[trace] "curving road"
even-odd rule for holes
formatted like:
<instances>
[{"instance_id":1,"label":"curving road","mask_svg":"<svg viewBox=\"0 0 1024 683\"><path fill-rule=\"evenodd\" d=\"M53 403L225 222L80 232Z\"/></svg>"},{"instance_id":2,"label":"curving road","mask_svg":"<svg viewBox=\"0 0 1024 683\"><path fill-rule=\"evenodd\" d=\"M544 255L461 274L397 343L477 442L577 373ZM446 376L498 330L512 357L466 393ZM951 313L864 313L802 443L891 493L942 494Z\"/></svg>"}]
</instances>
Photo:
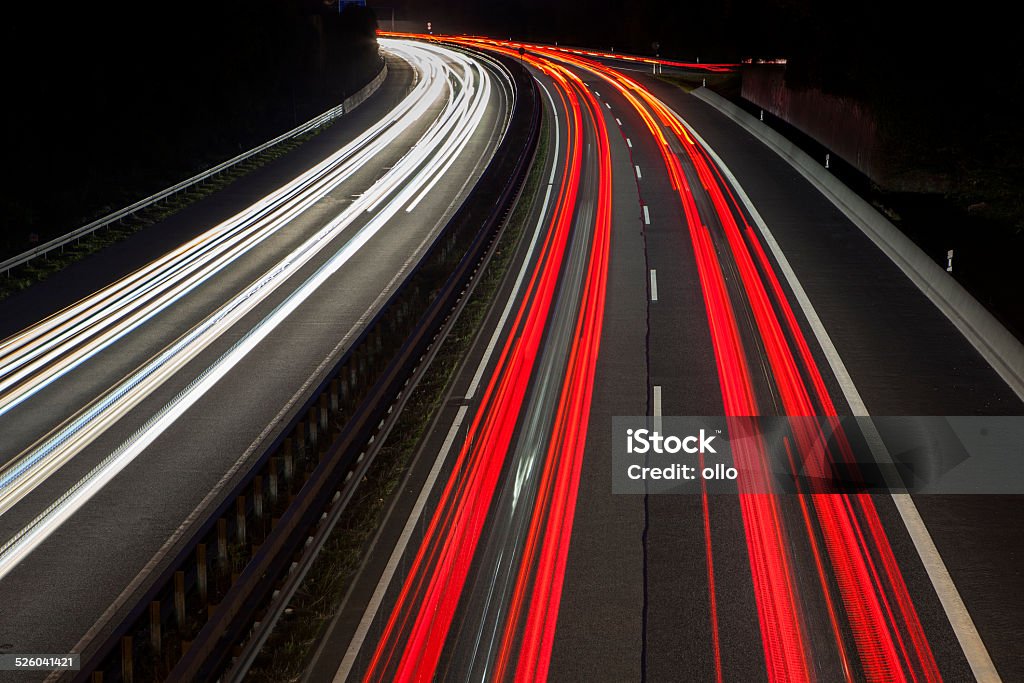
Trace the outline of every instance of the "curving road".
<instances>
[{"instance_id":1,"label":"curving road","mask_svg":"<svg viewBox=\"0 0 1024 683\"><path fill-rule=\"evenodd\" d=\"M724 415L737 429L745 415L1021 414L1024 404L949 322L847 218L778 158L714 109L671 85L577 52L479 39L445 39L523 57L546 94L549 141L541 188L515 266L349 598L318 651L306 677L311 681L448 679L873 681L1016 680L1022 673L1012 640L1024 624L1021 609L983 579L1014 586L1013 552L1023 546L1019 533L994 531L985 512L1016 515L1013 501L854 494L763 494L742 488L731 495L611 495L611 418L618 415ZM795 458L815 463L815 434L794 420L790 438ZM763 457L756 445L736 449L736 461L754 467ZM974 544L974 533L1000 542ZM977 548L971 559L957 549Z\"/></svg>"},{"instance_id":2,"label":"curving road","mask_svg":"<svg viewBox=\"0 0 1024 683\"><path fill-rule=\"evenodd\" d=\"M437 46L381 40L391 71L381 90L361 107L296 152L118 246L74 266L37 289L0 304L0 318L13 329L0 346L0 641L2 652L84 651L101 637L174 544L230 484L288 416L288 411L328 358L347 347L420 256L484 168L504 132L513 95L508 77L496 63ZM54 313L37 322L25 319L48 309Z\"/></svg>"}]
</instances>

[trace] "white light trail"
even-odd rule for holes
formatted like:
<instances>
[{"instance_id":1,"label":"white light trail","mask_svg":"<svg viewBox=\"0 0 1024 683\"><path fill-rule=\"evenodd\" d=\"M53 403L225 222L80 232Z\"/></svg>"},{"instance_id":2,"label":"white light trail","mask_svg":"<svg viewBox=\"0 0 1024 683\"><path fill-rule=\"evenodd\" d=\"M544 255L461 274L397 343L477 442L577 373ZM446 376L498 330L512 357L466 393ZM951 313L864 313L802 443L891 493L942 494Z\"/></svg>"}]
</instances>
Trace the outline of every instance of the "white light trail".
<instances>
[{"instance_id":1,"label":"white light trail","mask_svg":"<svg viewBox=\"0 0 1024 683\"><path fill-rule=\"evenodd\" d=\"M119 281L0 343L0 415L4 414L147 322L282 228L360 170L421 118L432 97L436 97L439 74L436 65L425 63L430 70L389 115L323 162L219 225Z\"/></svg>"},{"instance_id":2,"label":"white light trail","mask_svg":"<svg viewBox=\"0 0 1024 683\"><path fill-rule=\"evenodd\" d=\"M411 200L421 200L421 188L450 166L482 122L491 93L491 75L478 63L458 53L434 46L382 40L388 48L409 60L426 76L421 81L427 84L419 103L408 112L420 117L446 89L450 92L446 103L421 140L374 185L319 232L171 346L80 413L55 434L27 452L0 476L0 514L7 510L207 346L367 211L379 210L323 265L123 444L0 549L0 579L160 435L168 427L358 251Z\"/></svg>"}]
</instances>

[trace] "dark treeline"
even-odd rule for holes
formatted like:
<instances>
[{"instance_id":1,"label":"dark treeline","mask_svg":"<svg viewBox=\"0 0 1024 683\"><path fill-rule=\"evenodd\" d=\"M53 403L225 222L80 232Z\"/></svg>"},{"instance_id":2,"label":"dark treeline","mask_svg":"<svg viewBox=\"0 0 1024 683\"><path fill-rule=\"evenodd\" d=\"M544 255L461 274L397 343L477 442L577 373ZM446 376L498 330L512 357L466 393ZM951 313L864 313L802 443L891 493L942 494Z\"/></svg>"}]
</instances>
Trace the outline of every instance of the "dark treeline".
<instances>
[{"instance_id":1,"label":"dark treeline","mask_svg":"<svg viewBox=\"0 0 1024 683\"><path fill-rule=\"evenodd\" d=\"M939 166L958 179L957 188L997 187L1005 202L1017 203L1024 218L1024 206L1007 194L1024 181L1024 131L1024 50L1020 49L1019 25L1006 3L990 0L954 5L922 1L863 0L840 2L817 0L546 0L445 0L381 0L380 16L387 17L382 5L395 6L398 19L433 23L435 32L478 32L498 36L650 54L657 49L661 56L705 62L787 57L786 81L794 87L813 87L866 102L878 113L887 136L902 143L926 165Z\"/></svg>"},{"instance_id":2,"label":"dark treeline","mask_svg":"<svg viewBox=\"0 0 1024 683\"><path fill-rule=\"evenodd\" d=\"M478 32L497 36L598 47L645 54L659 53L663 56L708 62L733 61L751 57L788 57L792 67L790 77L797 82L852 94L907 93L907 98L940 97L933 89L997 84L1001 92L1012 85L1020 94L1022 55L1017 21L1012 21L1006 3L988 0L953 6L921 1L861 0L854 2L825 2L821 0L727 0L696 2L668 0L507 0L487 3L480 0L382 0L380 12L384 18L393 6L399 19L433 23L435 32Z\"/></svg>"},{"instance_id":3,"label":"dark treeline","mask_svg":"<svg viewBox=\"0 0 1024 683\"><path fill-rule=\"evenodd\" d=\"M3 117L5 182L0 190L0 252L10 255L27 247L31 233L44 241L269 139L339 102L375 75L379 67L372 11L350 6L343 13L316 0L187 0L161 3L129 2L39 4L3 21L4 101Z\"/></svg>"},{"instance_id":4,"label":"dark treeline","mask_svg":"<svg viewBox=\"0 0 1024 683\"><path fill-rule=\"evenodd\" d=\"M1018 233L1024 228L1024 205L1019 189L1024 179L1024 129L1019 125L1024 113L1024 55L1019 48L1019 29L1003 3L981 0L963 5L932 3L895 3L873 0L856 3L796 3L780 30L789 27L783 43L788 60L786 82L793 87L814 87L833 94L852 97L868 104L877 114L881 134L894 155L902 155L905 165L934 171L949 179L948 189L957 204L984 207L983 214L1012 225Z\"/></svg>"}]
</instances>

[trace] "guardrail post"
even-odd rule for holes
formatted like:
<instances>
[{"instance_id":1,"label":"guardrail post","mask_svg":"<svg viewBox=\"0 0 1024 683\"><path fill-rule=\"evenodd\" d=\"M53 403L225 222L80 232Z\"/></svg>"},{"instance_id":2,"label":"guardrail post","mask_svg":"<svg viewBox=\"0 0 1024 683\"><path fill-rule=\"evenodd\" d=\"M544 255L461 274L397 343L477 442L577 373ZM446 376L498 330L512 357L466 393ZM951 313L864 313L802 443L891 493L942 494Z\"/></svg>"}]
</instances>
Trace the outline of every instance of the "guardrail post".
<instances>
[{"instance_id":1,"label":"guardrail post","mask_svg":"<svg viewBox=\"0 0 1024 683\"><path fill-rule=\"evenodd\" d=\"M275 457L271 457L269 460L269 480L268 484L269 492L269 498L272 508L276 507L278 500L278 484L279 458Z\"/></svg>"},{"instance_id":2,"label":"guardrail post","mask_svg":"<svg viewBox=\"0 0 1024 683\"><path fill-rule=\"evenodd\" d=\"M357 398L360 394L359 359L359 348L357 347L353 352L349 362L350 384L350 394L353 404L357 403Z\"/></svg>"},{"instance_id":3,"label":"guardrail post","mask_svg":"<svg viewBox=\"0 0 1024 683\"><path fill-rule=\"evenodd\" d=\"M263 514L263 478L261 475L257 475L254 479L254 496L253 500L254 504L254 514L257 521L262 522Z\"/></svg>"},{"instance_id":4,"label":"guardrail post","mask_svg":"<svg viewBox=\"0 0 1024 683\"><path fill-rule=\"evenodd\" d=\"M309 440L311 448L315 446L319 437L319 423L317 407L315 405L310 408L307 414L307 420L309 424Z\"/></svg>"},{"instance_id":5,"label":"guardrail post","mask_svg":"<svg viewBox=\"0 0 1024 683\"><path fill-rule=\"evenodd\" d=\"M133 645L131 636L123 636L121 639L122 678L125 683L133 683Z\"/></svg>"},{"instance_id":6,"label":"guardrail post","mask_svg":"<svg viewBox=\"0 0 1024 683\"><path fill-rule=\"evenodd\" d=\"M161 647L162 643L161 632L160 609L160 602L157 600L151 602L149 611L150 623L150 644L157 658L161 655Z\"/></svg>"},{"instance_id":7,"label":"guardrail post","mask_svg":"<svg viewBox=\"0 0 1024 683\"><path fill-rule=\"evenodd\" d=\"M348 408L351 397L351 374L350 363L347 362L341 369L339 387L339 401L342 411Z\"/></svg>"},{"instance_id":8,"label":"guardrail post","mask_svg":"<svg viewBox=\"0 0 1024 683\"><path fill-rule=\"evenodd\" d=\"M196 552L197 572L197 585L201 606L206 607L208 599L207 558L207 547L205 543L198 543Z\"/></svg>"},{"instance_id":9,"label":"guardrail post","mask_svg":"<svg viewBox=\"0 0 1024 683\"><path fill-rule=\"evenodd\" d=\"M356 369L357 373L356 375L357 379L356 386L358 390L358 394L356 395L362 396L365 387L367 370L366 353L366 345L362 343L356 353L357 363Z\"/></svg>"},{"instance_id":10,"label":"guardrail post","mask_svg":"<svg viewBox=\"0 0 1024 683\"><path fill-rule=\"evenodd\" d=\"M294 476L294 465L293 442L292 437L287 437L284 441L284 471L285 481L287 485L290 485Z\"/></svg>"},{"instance_id":11,"label":"guardrail post","mask_svg":"<svg viewBox=\"0 0 1024 683\"><path fill-rule=\"evenodd\" d=\"M342 380L336 376L331 382L331 387L329 391L331 396L330 413L330 418L329 423L335 427L334 431L337 433L340 429L336 421L341 417L341 386Z\"/></svg>"},{"instance_id":12,"label":"guardrail post","mask_svg":"<svg viewBox=\"0 0 1024 683\"><path fill-rule=\"evenodd\" d=\"M222 572L227 566L228 555L227 550L227 520L222 517L217 521L218 551L218 560Z\"/></svg>"},{"instance_id":13,"label":"guardrail post","mask_svg":"<svg viewBox=\"0 0 1024 683\"><path fill-rule=\"evenodd\" d=\"M303 420L298 423L296 438L296 447L301 454L305 455L306 449L306 440L308 429L306 421Z\"/></svg>"},{"instance_id":14,"label":"guardrail post","mask_svg":"<svg viewBox=\"0 0 1024 683\"><path fill-rule=\"evenodd\" d=\"M330 403L330 390L329 390L320 395L320 399L319 428L322 433L326 433L328 427L328 423Z\"/></svg>"},{"instance_id":15,"label":"guardrail post","mask_svg":"<svg viewBox=\"0 0 1024 683\"><path fill-rule=\"evenodd\" d=\"M186 616L185 586L184 583L185 576L184 571L178 570L174 574L175 609L176 623L180 635L184 636Z\"/></svg>"},{"instance_id":16,"label":"guardrail post","mask_svg":"<svg viewBox=\"0 0 1024 683\"><path fill-rule=\"evenodd\" d=\"M246 541L246 509L245 507L246 499L244 495L240 495L236 500L236 540L241 545L245 545Z\"/></svg>"}]
</instances>

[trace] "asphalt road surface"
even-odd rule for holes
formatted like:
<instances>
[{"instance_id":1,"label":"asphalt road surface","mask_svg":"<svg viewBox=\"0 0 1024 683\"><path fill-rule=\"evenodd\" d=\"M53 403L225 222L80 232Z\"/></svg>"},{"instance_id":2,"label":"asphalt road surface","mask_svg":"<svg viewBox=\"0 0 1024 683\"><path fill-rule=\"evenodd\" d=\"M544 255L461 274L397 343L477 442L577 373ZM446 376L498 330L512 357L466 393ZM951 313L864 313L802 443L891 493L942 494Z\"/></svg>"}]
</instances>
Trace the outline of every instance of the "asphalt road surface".
<instances>
[{"instance_id":1,"label":"asphalt road surface","mask_svg":"<svg viewBox=\"0 0 1024 683\"><path fill-rule=\"evenodd\" d=\"M511 273L350 595L320 647L307 679L315 681L546 677L556 680L992 680L1024 677L1015 644L1024 626L1016 557L1023 546L1013 497L921 497L877 495L612 495L612 416L628 415L1021 415L1021 401L931 303L854 225L782 160L716 110L667 83L563 53L534 48L523 57L547 94L549 141L543 183ZM793 433L794 451L809 458L805 436ZM462 41L516 54L517 45Z\"/></svg>"},{"instance_id":2,"label":"asphalt road surface","mask_svg":"<svg viewBox=\"0 0 1024 683\"><path fill-rule=\"evenodd\" d=\"M5 381L0 416L0 454L5 465L0 540L4 547L0 585L0 651L17 653L79 651L97 641L143 585L147 563L157 562L177 539L258 452L324 360L351 341L412 266L485 167L504 130L511 103L508 81L495 67L442 48L383 42L389 66L388 80L365 104L302 147L128 240L76 264L29 291L0 303ZM102 477L105 485L67 510L37 539L23 530L112 455L126 452L133 456ZM173 405L174 419L153 423ZM195 392L196 380L205 377L209 384ZM108 394L130 378L123 392Z\"/></svg>"}]
</instances>

